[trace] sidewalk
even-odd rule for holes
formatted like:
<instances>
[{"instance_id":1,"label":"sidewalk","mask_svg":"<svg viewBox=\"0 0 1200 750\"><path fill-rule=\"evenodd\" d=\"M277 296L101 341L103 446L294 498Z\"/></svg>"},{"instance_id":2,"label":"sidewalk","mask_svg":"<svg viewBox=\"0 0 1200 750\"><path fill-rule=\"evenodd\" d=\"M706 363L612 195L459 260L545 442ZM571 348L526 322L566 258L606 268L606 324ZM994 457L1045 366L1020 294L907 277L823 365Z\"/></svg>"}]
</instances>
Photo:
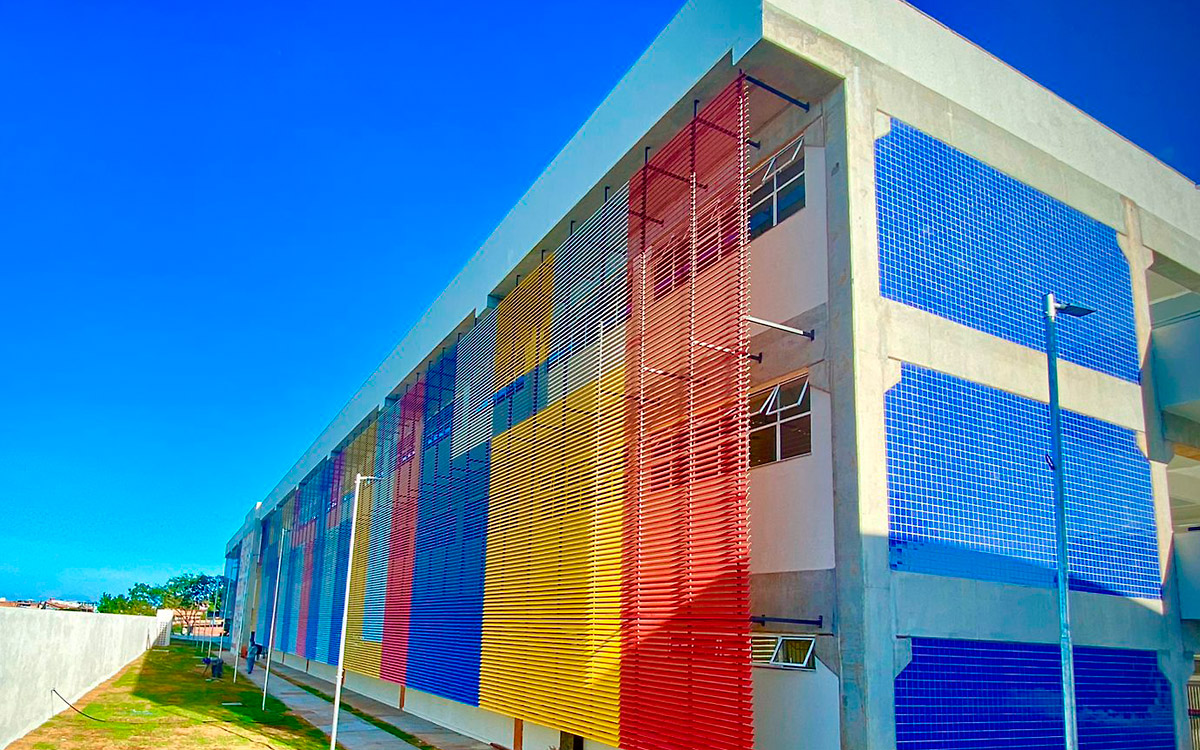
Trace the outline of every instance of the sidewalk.
<instances>
[{"instance_id":1,"label":"sidewalk","mask_svg":"<svg viewBox=\"0 0 1200 750\"><path fill-rule=\"evenodd\" d=\"M347 711L345 706L350 706L441 750L494 750L493 746L462 735L373 699L343 690L337 743L348 750L420 750L414 746ZM309 693L294 683L314 688L330 696L335 686L330 683L276 662L271 667L270 694L284 703L289 709L329 735L332 717L332 701ZM260 662L250 676L240 667L241 676L249 679L261 687L265 672L265 662Z\"/></svg>"}]
</instances>

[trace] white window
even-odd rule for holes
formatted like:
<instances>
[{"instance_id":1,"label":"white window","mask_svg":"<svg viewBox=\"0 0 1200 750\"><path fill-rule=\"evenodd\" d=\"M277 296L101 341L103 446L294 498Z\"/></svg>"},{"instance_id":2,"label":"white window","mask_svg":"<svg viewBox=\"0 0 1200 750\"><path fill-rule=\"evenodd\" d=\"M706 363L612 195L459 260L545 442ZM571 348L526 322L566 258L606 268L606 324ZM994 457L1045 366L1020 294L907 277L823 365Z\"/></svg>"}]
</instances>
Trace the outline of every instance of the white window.
<instances>
[{"instance_id":1,"label":"white window","mask_svg":"<svg viewBox=\"0 0 1200 750\"><path fill-rule=\"evenodd\" d=\"M815 637L756 633L751 636L751 660L753 665L786 669L815 670L813 653L815 644Z\"/></svg>"},{"instance_id":2,"label":"white window","mask_svg":"<svg viewBox=\"0 0 1200 750\"><path fill-rule=\"evenodd\" d=\"M750 466L753 467L811 453L811 400L809 392L807 374L752 394L749 402L750 420Z\"/></svg>"},{"instance_id":3,"label":"white window","mask_svg":"<svg viewBox=\"0 0 1200 750\"><path fill-rule=\"evenodd\" d=\"M751 190L749 216L750 239L754 239L801 209L805 206L805 176L803 136L800 136L749 174L748 185Z\"/></svg>"}]
</instances>

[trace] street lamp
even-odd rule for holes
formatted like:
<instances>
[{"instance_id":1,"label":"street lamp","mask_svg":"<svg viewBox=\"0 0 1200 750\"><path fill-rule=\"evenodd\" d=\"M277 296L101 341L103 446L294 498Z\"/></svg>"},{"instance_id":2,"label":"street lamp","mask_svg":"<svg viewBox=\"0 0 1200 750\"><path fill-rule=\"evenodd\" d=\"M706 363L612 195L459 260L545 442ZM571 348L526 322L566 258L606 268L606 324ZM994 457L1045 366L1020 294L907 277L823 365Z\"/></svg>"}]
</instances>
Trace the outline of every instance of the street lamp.
<instances>
[{"instance_id":1,"label":"street lamp","mask_svg":"<svg viewBox=\"0 0 1200 750\"><path fill-rule=\"evenodd\" d=\"M351 517L350 535L347 566L347 578L345 586L336 683L335 682L334 710L331 731L330 750L336 750L341 692L344 679L344 656L346 640L346 627L352 578L357 515L361 485L365 481L376 481L377 477L364 475L357 473L355 480L355 485Z\"/></svg>"},{"instance_id":2,"label":"street lamp","mask_svg":"<svg viewBox=\"0 0 1200 750\"><path fill-rule=\"evenodd\" d=\"M1096 311L1080 305L1058 302L1052 292L1045 296L1044 319L1048 373L1051 446L1051 466L1053 478L1057 552L1057 586L1060 639L1060 661L1062 677L1065 737L1066 750L1078 750L1078 736L1072 642L1069 612L1069 573L1065 502L1063 446L1057 365L1058 347L1056 326L1058 313L1079 319Z\"/></svg>"}]
</instances>

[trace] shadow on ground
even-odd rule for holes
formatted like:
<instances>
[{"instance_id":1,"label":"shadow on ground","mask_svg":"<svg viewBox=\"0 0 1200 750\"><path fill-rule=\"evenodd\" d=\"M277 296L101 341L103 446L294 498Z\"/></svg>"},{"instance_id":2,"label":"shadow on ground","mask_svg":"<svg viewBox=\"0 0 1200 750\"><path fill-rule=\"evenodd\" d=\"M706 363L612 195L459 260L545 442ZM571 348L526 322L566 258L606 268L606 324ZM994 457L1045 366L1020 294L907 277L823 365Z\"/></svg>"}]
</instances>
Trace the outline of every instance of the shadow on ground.
<instances>
[{"instance_id":1,"label":"shadow on ground","mask_svg":"<svg viewBox=\"0 0 1200 750\"><path fill-rule=\"evenodd\" d=\"M318 750L329 746L324 733L287 711L281 702L269 696L265 711L261 710L261 690L242 675L235 685L232 680L233 670L228 665L221 680L213 680L202 661L205 652L193 644L151 650L74 704L82 713L68 709L9 747L13 750L104 750L111 748L130 748L134 750L169 747L184 750L195 748L284 748L300 750Z\"/></svg>"}]
</instances>

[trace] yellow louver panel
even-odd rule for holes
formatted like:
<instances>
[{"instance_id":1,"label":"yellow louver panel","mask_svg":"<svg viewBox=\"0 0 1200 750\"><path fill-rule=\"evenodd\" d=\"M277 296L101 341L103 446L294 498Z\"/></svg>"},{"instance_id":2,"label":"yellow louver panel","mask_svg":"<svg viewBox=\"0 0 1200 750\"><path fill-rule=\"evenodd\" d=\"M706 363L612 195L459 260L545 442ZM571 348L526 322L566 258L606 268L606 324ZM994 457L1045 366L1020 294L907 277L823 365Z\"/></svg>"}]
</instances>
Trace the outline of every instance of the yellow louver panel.
<instances>
[{"instance_id":1,"label":"yellow louver panel","mask_svg":"<svg viewBox=\"0 0 1200 750\"><path fill-rule=\"evenodd\" d=\"M371 511L374 500L374 488L371 482L364 482L361 486L356 524L354 557L351 562L350 605L347 615L346 650L346 668L357 673L379 678L381 654L381 644L363 640L363 626L368 604L366 600L366 576L369 544ZM346 494L352 493L356 474L371 475L374 465L377 425L373 423L346 448L342 490Z\"/></svg>"},{"instance_id":2,"label":"yellow louver panel","mask_svg":"<svg viewBox=\"0 0 1200 750\"><path fill-rule=\"evenodd\" d=\"M496 350L495 391L546 361L549 355L552 312L551 298L553 256L548 257L499 304L496 316Z\"/></svg>"},{"instance_id":3,"label":"yellow louver panel","mask_svg":"<svg viewBox=\"0 0 1200 750\"><path fill-rule=\"evenodd\" d=\"M624 369L612 368L600 379L590 382L494 438L492 452L480 694L481 707L617 745L619 717L622 510L623 506Z\"/></svg>"}]
</instances>

